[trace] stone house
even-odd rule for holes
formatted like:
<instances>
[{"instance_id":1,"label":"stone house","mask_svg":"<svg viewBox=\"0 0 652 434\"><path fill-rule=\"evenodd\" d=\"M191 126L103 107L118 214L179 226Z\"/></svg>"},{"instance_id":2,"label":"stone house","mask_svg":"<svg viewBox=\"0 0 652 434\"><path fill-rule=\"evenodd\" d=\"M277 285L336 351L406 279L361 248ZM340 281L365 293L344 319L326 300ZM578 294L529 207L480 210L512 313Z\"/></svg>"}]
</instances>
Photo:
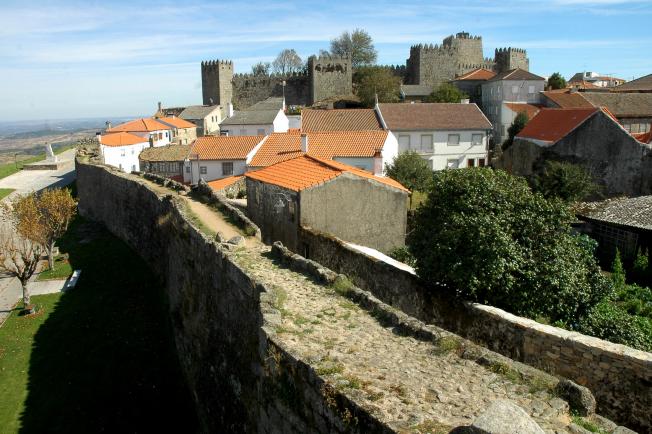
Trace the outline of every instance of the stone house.
<instances>
[{"instance_id":1,"label":"stone house","mask_svg":"<svg viewBox=\"0 0 652 434\"><path fill-rule=\"evenodd\" d=\"M482 84L488 80L493 78L496 74L495 72L481 68L477 68L465 74L463 74L451 80L450 83L456 87L461 91L467 94L471 103L474 103L481 107L482 103Z\"/></svg>"},{"instance_id":2,"label":"stone house","mask_svg":"<svg viewBox=\"0 0 652 434\"><path fill-rule=\"evenodd\" d=\"M285 103L283 98L270 97L266 100L260 102L250 107L246 110L238 111L231 116L222 121L220 127L220 133L224 135L235 136L257 136L270 134L276 132L287 132L289 128L289 121L285 113Z\"/></svg>"},{"instance_id":3,"label":"stone house","mask_svg":"<svg viewBox=\"0 0 652 434\"><path fill-rule=\"evenodd\" d=\"M197 137L197 126L194 124L181 118L174 116L169 117L163 117L156 119L161 123L168 125L171 129L171 135L172 137L171 142L176 145L187 145L193 142Z\"/></svg>"},{"instance_id":4,"label":"stone house","mask_svg":"<svg viewBox=\"0 0 652 434\"><path fill-rule=\"evenodd\" d=\"M267 137L262 136L206 136L198 138L193 144L185 164L184 173L184 182L192 184L198 183L200 178L207 182L232 176L243 175L247 169L247 165L256 152L265 141Z\"/></svg>"},{"instance_id":5,"label":"stone house","mask_svg":"<svg viewBox=\"0 0 652 434\"><path fill-rule=\"evenodd\" d=\"M249 170L253 170L272 165L282 161L294 158L305 153L318 158L338 161L378 175L382 175L385 162L391 162L398 153L398 144L394 136L383 130L333 131L302 133L298 130L292 130L285 133L274 133L268 136L247 163Z\"/></svg>"},{"instance_id":6,"label":"stone house","mask_svg":"<svg viewBox=\"0 0 652 434\"><path fill-rule=\"evenodd\" d=\"M512 69L498 74L481 85L482 91L482 109L485 114L493 126L493 142L496 144L502 144L507 137L507 131L512 121L511 117L503 118L503 104L506 102L518 102L532 104L540 104L540 94L544 89L546 81L543 77L538 76L522 69Z\"/></svg>"},{"instance_id":7,"label":"stone house","mask_svg":"<svg viewBox=\"0 0 652 434\"><path fill-rule=\"evenodd\" d=\"M301 114L302 118L301 126L301 131L305 133L334 131L382 130L383 128L375 110L373 109L332 109L328 110L316 109L304 109Z\"/></svg>"},{"instance_id":8,"label":"stone house","mask_svg":"<svg viewBox=\"0 0 652 434\"><path fill-rule=\"evenodd\" d=\"M179 115L180 118L195 124L197 128L196 133L197 137L215 134L219 134L220 128L220 123L225 116L227 116L230 109L232 110L231 106L228 106L225 113L222 107L218 105L197 105L186 107Z\"/></svg>"},{"instance_id":9,"label":"stone house","mask_svg":"<svg viewBox=\"0 0 652 434\"><path fill-rule=\"evenodd\" d=\"M421 102L425 100L429 96L430 96L434 89L431 85L407 84L401 84L399 91L400 97L402 101L411 102Z\"/></svg>"},{"instance_id":10,"label":"stone house","mask_svg":"<svg viewBox=\"0 0 652 434\"><path fill-rule=\"evenodd\" d=\"M149 148L150 144L149 140L140 136L126 132L117 132L98 136L99 146L104 163L118 168L127 172L140 171L139 154L145 149Z\"/></svg>"},{"instance_id":11,"label":"stone house","mask_svg":"<svg viewBox=\"0 0 652 434\"><path fill-rule=\"evenodd\" d=\"M389 178L376 176L366 171L331 160L327 160L304 154L257 171L246 173L247 202L248 216L261 228L263 240L268 244L278 240L295 252L303 252L300 237L300 227L307 227L330 234L343 240L385 252L404 245L407 217L407 202L409 191L397 182Z\"/></svg>"},{"instance_id":12,"label":"stone house","mask_svg":"<svg viewBox=\"0 0 652 434\"><path fill-rule=\"evenodd\" d=\"M377 105L376 110L381 122L398 141L398 152L416 151L428 162L433 171L449 168L484 166L488 163L487 154L488 134L491 130L491 124L476 104L434 103L408 104L390 104L382 103Z\"/></svg>"},{"instance_id":13,"label":"stone house","mask_svg":"<svg viewBox=\"0 0 652 434\"><path fill-rule=\"evenodd\" d=\"M183 182L183 175L184 163L187 158L191 148L187 145L168 145L170 146L148 148L144 149L139 155L140 171L155 174L181 182Z\"/></svg>"},{"instance_id":14,"label":"stone house","mask_svg":"<svg viewBox=\"0 0 652 434\"><path fill-rule=\"evenodd\" d=\"M543 166L546 160L565 161L583 166L591 175L606 196L626 195L631 196L652 194L652 145L642 143L630 135L607 110L599 108L565 109L553 109L543 108L525 127L515 138L513 144L503 152L501 156L495 163L496 167L504 169L516 175L530 177L536 174Z\"/></svg>"},{"instance_id":15,"label":"stone house","mask_svg":"<svg viewBox=\"0 0 652 434\"><path fill-rule=\"evenodd\" d=\"M639 78L628 82L616 87L612 89L612 92L629 92L652 93L652 73L647 75Z\"/></svg>"},{"instance_id":16,"label":"stone house","mask_svg":"<svg viewBox=\"0 0 652 434\"><path fill-rule=\"evenodd\" d=\"M626 80L618 78L607 76L603 76L596 72L585 71L583 72L579 72L575 74L569 79L568 83L569 87L573 87L578 84L589 83L594 86L598 88L609 88L617 86L624 84Z\"/></svg>"},{"instance_id":17,"label":"stone house","mask_svg":"<svg viewBox=\"0 0 652 434\"><path fill-rule=\"evenodd\" d=\"M633 198L619 198L583 204L576 211L577 217L585 223L580 227L582 231L598 241L598 256L604 266L610 266L615 256L616 249L618 249L624 262L631 264L635 258L638 251L652 251L652 195Z\"/></svg>"}]
</instances>

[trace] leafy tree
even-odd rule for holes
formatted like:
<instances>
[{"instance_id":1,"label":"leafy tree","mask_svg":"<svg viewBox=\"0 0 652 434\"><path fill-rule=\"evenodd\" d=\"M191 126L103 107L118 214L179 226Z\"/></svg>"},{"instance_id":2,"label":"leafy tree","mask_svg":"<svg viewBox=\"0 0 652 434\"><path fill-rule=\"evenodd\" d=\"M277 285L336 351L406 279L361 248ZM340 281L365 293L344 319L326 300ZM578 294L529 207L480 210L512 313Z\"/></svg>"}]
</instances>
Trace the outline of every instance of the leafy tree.
<instances>
[{"instance_id":1,"label":"leafy tree","mask_svg":"<svg viewBox=\"0 0 652 434\"><path fill-rule=\"evenodd\" d=\"M529 120L528 115L524 112L519 112L512 123L508 129L508 138L503 142L502 149L504 150L511 146L513 142L514 137L524 128Z\"/></svg>"},{"instance_id":2,"label":"leafy tree","mask_svg":"<svg viewBox=\"0 0 652 434\"><path fill-rule=\"evenodd\" d=\"M548 82L548 87L552 89L562 89L566 88L567 84L565 79L563 78L559 72L555 72L549 77Z\"/></svg>"},{"instance_id":3,"label":"leafy tree","mask_svg":"<svg viewBox=\"0 0 652 434\"><path fill-rule=\"evenodd\" d=\"M463 99L468 98L467 94L461 91L455 86L449 83L442 83L439 87L432 92L426 100L426 102L443 103L459 103Z\"/></svg>"},{"instance_id":4,"label":"leafy tree","mask_svg":"<svg viewBox=\"0 0 652 434\"><path fill-rule=\"evenodd\" d=\"M591 175L581 166L565 162L560 162L548 160L545 164L544 170L533 179L533 189L538 192L542 193L546 198L558 198L568 203L580 201L585 199L598 191L598 187L593 181Z\"/></svg>"},{"instance_id":5,"label":"leafy tree","mask_svg":"<svg viewBox=\"0 0 652 434\"><path fill-rule=\"evenodd\" d=\"M580 322L577 331L616 343L627 345L645 351L652 351L652 323L649 319L629 314L621 307L608 300L605 300L594 307Z\"/></svg>"},{"instance_id":6,"label":"leafy tree","mask_svg":"<svg viewBox=\"0 0 652 434\"><path fill-rule=\"evenodd\" d=\"M64 234L76 210L76 203L68 189L47 189L39 193L33 193L17 198L13 205L17 231L24 237L43 246L48 255L49 268L53 269L54 263L53 250L55 241Z\"/></svg>"},{"instance_id":7,"label":"leafy tree","mask_svg":"<svg viewBox=\"0 0 652 434\"><path fill-rule=\"evenodd\" d=\"M39 263L42 251L42 245L26 238L19 236L10 226L5 225L0 236L0 269L9 275L17 278L21 284L24 309L31 314L33 309L30 305L30 294L27 285L29 280L35 272Z\"/></svg>"},{"instance_id":8,"label":"leafy tree","mask_svg":"<svg viewBox=\"0 0 652 434\"><path fill-rule=\"evenodd\" d=\"M258 62L252 66L252 74L255 76L269 76L271 68L271 64L268 62Z\"/></svg>"},{"instance_id":9,"label":"leafy tree","mask_svg":"<svg viewBox=\"0 0 652 434\"><path fill-rule=\"evenodd\" d=\"M464 299L490 304L520 315L549 318L551 322L559 321L572 325L611 291L609 282L603 278L594 256L595 242L587 237L573 235L570 224L575 218L566 205L556 200L550 201L532 192L524 179L486 168L475 168L435 172L427 199L416 211L415 228L408 238L409 249L415 257L419 276L434 285L441 285Z\"/></svg>"},{"instance_id":10,"label":"leafy tree","mask_svg":"<svg viewBox=\"0 0 652 434\"><path fill-rule=\"evenodd\" d=\"M377 56L377 52L374 47L372 38L365 30L359 29L355 29L350 33L347 31L343 32L340 36L331 40L330 45L330 54L340 56L348 56L351 60L352 67L357 68L363 66L372 65L376 62Z\"/></svg>"},{"instance_id":11,"label":"leafy tree","mask_svg":"<svg viewBox=\"0 0 652 434\"><path fill-rule=\"evenodd\" d=\"M362 103L367 107L373 107L375 104L376 94L378 97L378 101L387 103L399 101L400 83L399 77L393 75L389 69L380 67L365 67L359 69L354 75L354 81L356 84L356 92Z\"/></svg>"},{"instance_id":12,"label":"leafy tree","mask_svg":"<svg viewBox=\"0 0 652 434\"><path fill-rule=\"evenodd\" d=\"M285 49L279 53L279 54L272 64L273 70L277 73L284 75L290 74L300 70L305 66L301 58L294 49Z\"/></svg>"},{"instance_id":13,"label":"leafy tree","mask_svg":"<svg viewBox=\"0 0 652 434\"><path fill-rule=\"evenodd\" d=\"M417 152L411 151L400 153L395 157L391 163L385 163L385 172L387 176L399 182L411 191L426 191L429 185L433 173L427 161L420 156ZM410 210L412 206L412 195L410 195Z\"/></svg>"},{"instance_id":14,"label":"leafy tree","mask_svg":"<svg viewBox=\"0 0 652 434\"><path fill-rule=\"evenodd\" d=\"M612 264L612 270L611 279L615 290L620 291L624 289L626 285L626 274L623 266L619 249L616 249L614 260Z\"/></svg>"}]
</instances>

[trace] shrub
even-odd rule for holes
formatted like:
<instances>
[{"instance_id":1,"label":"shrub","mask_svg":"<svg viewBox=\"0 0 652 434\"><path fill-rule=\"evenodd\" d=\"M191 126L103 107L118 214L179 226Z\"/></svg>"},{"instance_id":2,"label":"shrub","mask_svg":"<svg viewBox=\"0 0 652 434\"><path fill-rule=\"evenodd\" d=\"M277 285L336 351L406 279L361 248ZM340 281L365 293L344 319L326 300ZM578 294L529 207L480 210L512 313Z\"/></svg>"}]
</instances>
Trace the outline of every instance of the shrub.
<instances>
[{"instance_id":1,"label":"shrub","mask_svg":"<svg viewBox=\"0 0 652 434\"><path fill-rule=\"evenodd\" d=\"M583 333L616 343L627 345L645 351L652 351L652 323L649 319L629 314L621 307L609 301L603 301L594 307L585 318L583 318L579 324L578 330Z\"/></svg>"},{"instance_id":2,"label":"shrub","mask_svg":"<svg viewBox=\"0 0 652 434\"><path fill-rule=\"evenodd\" d=\"M590 174L582 167L578 165L565 162L549 161L545 163L543 171L536 176L533 181L533 189L538 192L542 193L546 198L558 198L568 203L584 200L594 194L598 192L598 186L594 183Z\"/></svg>"},{"instance_id":3,"label":"shrub","mask_svg":"<svg viewBox=\"0 0 652 434\"><path fill-rule=\"evenodd\" d=\"M401 246L403 247L398 247L393 249L389 254L390 257L398 261L413 267L416 265L416 261L414 257L410 252L406 246Z\"/></svg>"}]
</instances>

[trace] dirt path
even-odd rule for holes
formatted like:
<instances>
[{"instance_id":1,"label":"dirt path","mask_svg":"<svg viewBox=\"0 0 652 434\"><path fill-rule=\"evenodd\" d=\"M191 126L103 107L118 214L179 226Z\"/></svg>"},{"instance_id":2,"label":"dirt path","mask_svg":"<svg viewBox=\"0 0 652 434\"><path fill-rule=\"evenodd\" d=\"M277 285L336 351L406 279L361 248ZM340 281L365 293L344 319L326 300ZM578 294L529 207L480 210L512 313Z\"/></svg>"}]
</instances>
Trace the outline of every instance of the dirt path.
<instances>
[{"instance_id":1,"label":"dirt path","mask_svg":"<svg viewBox=\"0 0 652 434\"><path fill-rule=\"evenodd\" d=\"M223 216L207 205L187 197L180 196L185 199L191 211L199 217L205 225L214 231L220 233L228 240L239 235L245 238L245 247L255 247L261 245L261 242L254 237L247 236L237 227L226 221Z\"/></svg>"}]
</instances>

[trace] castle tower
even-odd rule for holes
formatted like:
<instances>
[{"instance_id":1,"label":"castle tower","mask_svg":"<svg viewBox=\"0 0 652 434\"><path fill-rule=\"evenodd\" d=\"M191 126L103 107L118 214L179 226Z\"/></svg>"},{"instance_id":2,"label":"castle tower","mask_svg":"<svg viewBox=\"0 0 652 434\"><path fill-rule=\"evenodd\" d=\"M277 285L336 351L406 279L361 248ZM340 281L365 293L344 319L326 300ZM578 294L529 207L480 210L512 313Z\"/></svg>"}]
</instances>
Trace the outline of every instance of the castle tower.
<instances>
[{"instance_id":1,"label":"castle tower","mask_svg":"<svg viewBox=\"0 0 652 434\"><path fill-rule=\"evenodd\" d=\"M313 56L309 58L308 65L310 84L310 104L334 96L352 94L352 69L350 59L345 57L329 56Z\"/></svg>"},{"instance_id":2,"label":"castle tower","mask_svg":"<svg viewBox=\"0 0 652 434\"><path fill-rule=\"evenodd\" d=\"M203 105L220 105L224 106L232 102L233 94L233 86L232 82L233 76L233 61L210 60L212 61L203 61L201 65L202 87Z\"/></svg>"},{"instance_id":3,"label":"castle tower","mask_svg":"<svg viewBox=\"0 0 652 434\"><path fill-rule=\"evenodd\" d=\"M502 72L518 68L529 71L529 61L526 50L517 48L507 47L509 48L500 48L495 50L495 72Z\"/></svg>"}]
</instances>

